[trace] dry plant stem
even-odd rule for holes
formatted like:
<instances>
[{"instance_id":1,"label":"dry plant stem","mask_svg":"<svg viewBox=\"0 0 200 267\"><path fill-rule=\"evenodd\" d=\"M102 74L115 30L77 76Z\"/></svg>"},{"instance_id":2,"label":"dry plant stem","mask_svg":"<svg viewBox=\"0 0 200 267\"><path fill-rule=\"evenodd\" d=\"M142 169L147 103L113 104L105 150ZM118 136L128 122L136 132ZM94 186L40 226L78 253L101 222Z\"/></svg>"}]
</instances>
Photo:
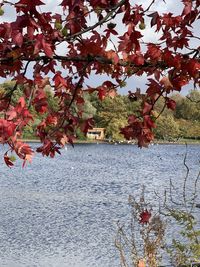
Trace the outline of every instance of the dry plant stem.
<instances>
[{"instance_id":1,"label":"dry plant stem","mask_svg":"<svg viewBox=\"0 0 200 267\"><path fill-rule=\"evenodd\" d=\"M174 204L178 206L181 206L182 204L183 203L179 203L176 201L174 201L173 196L173 190L176 190L174 186L171 177L170 179L170 188L169 186L170 193L169 191L170 195L170 201Z\"/></svg>"},{"instance_id":2,"label":"dry plant stem","mask_svg":"<svg viewBox=\"0 0 200 267\"><path fill-rule=\"evenodd\" d=\"M123 243L124 239L126 239L126 236L123 231L121 226L118 225L119 229L118 227L118 233L117 235L119 239L119 242L116 238L115 243L115 245L118 250L119 250L120 256L120 265L123 267L128 267L128 265L126 261L125 253Z\"/></svg>"},{"instance_id":3,"label":"dry plant stem","mask_svg":"<svg viewBox=\"0 0 200 267\"><path fill-rule=\"evenodd\" d=\"M176 248L178 254L174 254L174 256L179 258L175 258L175 261L179 260L177 261L179 262L175 264L179 264L183 261L182 257L184 258L188 256L187 252L188 253L192 253L193 256L195 252L194 250L193 252L193 243L198 246L199 246L200 242L199 241L199 234L196 228L195 227L195 223L194 218L192 214L195 206L195 200L197 196L197 186L199 179L200 175L199 171L198 174L196 178L194 183L194 187L193 198L191 199L187 198L187 184L189 177L190 169L186 162L187 160L188 148L186 143L186 151L184 157L183 164L186 169L186 174L184 178L182 192L183 201L181 205L172 199L172 190L175 190L171 180L170 182L170 203L169 203L168 204L165 198L163 206L167 212L166 216L174 218L176 222L179 225L184 226L185 232L186 237L191 244L188 248L187 246L183 251L179 250L181 249L175 245L175 250ZM171 203L177 205L173 208L170 207L170 206L170 204ZM181 217L176 218L176 214ZM185 218L184 220L184 216L186 216ZM185 246L185 244L182 245Z\"/></svg>"},{"instance_id":4,"label":"dry plant stem","mask_svg":"<svg viewBox=\"0 0 200 267\"><path fill-rule=\"evenodd\" d=\"M192 207L191 209L192 211L195 206L195 200L197 197L197 186L200 176L200 170L195 181L194 186L194 194L192 195L194 195L192 199Z\"/></svg>"},{"instance_id":5,"label":"dry plant stem","mask_svg":"<svg viewBox=\"0 0 200 267\"><path fill-rule=\"evenodd\" d=\"M187 142L185 145L186 145L186 150L184 158L184 165L186 169L186 174L184 179L183 192L183 196L184 204L187 211L187 206L186 191L186 187L189 174L189 170L190 172L188 165L186 164L187 154L187 148L188 150L187 146Z\"/></svg>"},{"instance_id":6,"label":"dry plant stem","mask_svg":"<svg viewBox=\"0 0 200 267\"><path fill-rule=\"evenodd\" d=\"M120 261L128 264L127 260L130 254L130 259L131 267L138 267L139 260L144 259L149 267L158 267L158 253L160 249L164 235L164 231L165 227L159 215L156 212L153 217L150 214L150 219L147 224L143 223L142 218L144 212L148 214L148 210L152 212L152 208L150 208L149 203L145 202L144 187L143 188L138 202L133 196L129 196L129 203L131 207L131 215L129 227L126 231L124 225L123 227L118 225L118 235L116 239L116 244L119 251L120 257ZM130 235L130 239L128 238Z\"/></svg>"}]
</instances>

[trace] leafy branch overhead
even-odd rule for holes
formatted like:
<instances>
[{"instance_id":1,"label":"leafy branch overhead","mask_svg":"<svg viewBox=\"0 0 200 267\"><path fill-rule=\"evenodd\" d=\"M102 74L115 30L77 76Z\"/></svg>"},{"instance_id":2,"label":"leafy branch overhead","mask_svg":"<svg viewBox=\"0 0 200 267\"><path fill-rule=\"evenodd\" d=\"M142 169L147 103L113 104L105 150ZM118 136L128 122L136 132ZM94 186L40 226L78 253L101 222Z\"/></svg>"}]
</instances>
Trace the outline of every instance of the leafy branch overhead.
<instances>
[{"instance_id":1,"label":"leafy branch overhead","mask_svg":"<svg viewBox=\"0 0 200 267\"><path fill-rule=\"evenodd\" d=\"M43 144L36 151L44 155L54 157L55 153L60 153L60 148L67 143L73 143L78 127L85 133L93 124L92 118L83 119L84 93L97 91L100 100L102 100L112 92L125 84L125 80L135 76L147 75L148 79L146 86L136 90L134 84L130 87L129 100L139 101L141 105L139 112L130 115L127 124L120 132L128 139L137 139L140 147L148 146L154 137L153 130L156 126L156 117L153 110L161 95L165 99L163 108L175 109L176 103L170 97L170 93L174 91L181 91L183 86L192 83L197 87L199 86L200 56L199 38L196 34L200 11L200 0L186 0L178 1L181 7L180 14L175 16L172 9L169 13L162 14L155 10L157 2L165 2L152 0L147 6L136 4L128 0L94 0L90 1L82 0L66 0L60 1L59 12L45 12L45 4L39 0L35 1L21 0L17 2L2 0L0 6L0 14L3 21L8 9L13 21L0 23L0 76L5 79L10 78L16 82L12 89L1 92L0 97L0 143L9 145L10 149L5 155L5 161L8 166L13 166L9 153L14 151L24 162L31 159L34 151L27 145L20 141L24 128L35 120L35 113L42 114L42 120L38 122L36 134ZM58 108L54 108L48 104L46 86L50 86L54 96L57 100ZM105 81L92 87L88 85L91 77L95 79L97 74L104 74ZM157 37L154 42L143 42L146 35L145 27L149 29ZM12 101L13 94L20 87L22 94L17 103Z\"/></svg>"}]
</instances>

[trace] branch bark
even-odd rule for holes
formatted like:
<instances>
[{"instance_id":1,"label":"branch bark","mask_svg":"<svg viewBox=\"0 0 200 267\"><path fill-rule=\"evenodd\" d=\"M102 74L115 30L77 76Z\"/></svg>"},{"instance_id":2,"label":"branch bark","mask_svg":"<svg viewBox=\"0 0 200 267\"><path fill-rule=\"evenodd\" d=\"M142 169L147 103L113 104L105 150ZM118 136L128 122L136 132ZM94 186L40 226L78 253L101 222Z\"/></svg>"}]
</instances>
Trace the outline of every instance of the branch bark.
<instances>
[{"instance_id":1,"label":"branch bark","mask_svg":"<svg viewBox=\"0 0 200 267\"><path fill-rule=\"evenodd\" d=\"M0 58L0 64L3 65L12 64L16 61L20 60L21 61L35 62L42 61L42 60L47 63L53 60L56 60L64 62L85 63L93 63L97 62L103 64L111 65L115 65L115 64L112 60L102 56L93 56L89 55L84 57L78 56L74 57L70 57L58 55L54 55L51 59L47 56L43 55L44 56L38 56L33 58L23 57L23 56L16 59L12 57L4 58ZM164 70L165 68L166 70L167 66L164 61L159 61L155 63L149 62L151 61L146 60L143 65L137 65L132 62L127 61L119 60L120 61L116 64L123 67L137 67L140 71L142 68L151 67L156 67Z\"/></svg>"}]
</instances>

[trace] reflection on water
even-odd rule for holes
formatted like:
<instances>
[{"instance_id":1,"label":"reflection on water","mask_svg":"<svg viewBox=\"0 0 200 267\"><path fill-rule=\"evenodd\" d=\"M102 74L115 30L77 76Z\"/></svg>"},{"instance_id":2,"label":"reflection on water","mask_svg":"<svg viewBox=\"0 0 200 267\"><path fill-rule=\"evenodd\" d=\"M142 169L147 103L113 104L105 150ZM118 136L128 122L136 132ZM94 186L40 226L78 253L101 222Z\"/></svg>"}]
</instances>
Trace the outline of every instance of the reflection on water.
<instances>
[{"instance_id":1,"label":"reflection on water","mask_svg":"<svg viewBox=\"0 0 200 267\"><path fill-rule=\"evenodd\" d=\"M185 146L165 145L160 145L141 150L132 145L120 145L116 146L103 144L99 145L76 145L74 149L70 147L54 160L36 155L32 164L22 170L20 161L11 171L1 161L0 194L0 266L5 267L110 267L119 266L118 255L114 245L114 240L116 232L116 221L121 220L125 221L128 213L127 199L129 194L139 195L139 191L143 184L146 185L146 196L153 205L157 206L158 202L153 191L162 192L169 187L169 178L173 180L179 189L183 180L185 170L183 164ZM199 168L200 146L188 146L188 164L191 170L188 186L188 192L192 192L192 187Z\"/></svg>"}]
</instances>

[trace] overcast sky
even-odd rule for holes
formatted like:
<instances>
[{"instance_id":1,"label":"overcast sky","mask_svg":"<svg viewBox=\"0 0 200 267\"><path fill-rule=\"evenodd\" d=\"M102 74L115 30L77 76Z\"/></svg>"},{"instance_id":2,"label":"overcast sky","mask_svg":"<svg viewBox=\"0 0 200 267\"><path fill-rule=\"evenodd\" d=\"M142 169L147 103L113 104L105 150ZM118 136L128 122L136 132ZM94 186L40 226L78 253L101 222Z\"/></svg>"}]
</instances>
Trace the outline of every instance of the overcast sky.
<instances>
[{"instance_id":1,"label":"overcast sky","mask_svg":"<svg viewBox=\"0 0 200 267\"><path fill-rule=\"evenodd\" d=\"M157 11L161 14L170 12L176 14L180 14L183 8L183 4L180 0L176 1L172 0L165 0L165 4L163 0L157 0L151 9L152 12ZM127 81L127 87L119 91L126 93L129 89L134 91L136 87L140 87L142 89L146 89L145 83L147 82L147 78L144 74L142 77L135 76ZM49 11L53 13L58 13L62 12L62 8L58 5L63 1L61 0L42 0L46 5L38 7L42 11ZM146 29L140 32L143 34L143 41L148 42L155 42L155 40L158 40L159 36L151 29L149 21L147 19L146 23ZM0 22L6 21L10 22L14 20L16 16L13 8L7 7L3 9L5 11L4 15L0 18ZM86 83L91 86L97 86L106 79L106 75L92 75L89 81ZM133 1L129 1L133 4L137 3L137 5L142 4L144 8L148 7L152 0L135 0ZM116 29L119 33L123 34L123 29L121 25L121 17L119 16L113 21L117 24ZM66 50L66 43L59 46L58 54L65 54ZM197 47L197 42L194 38L191 42L191 47ZM191 86L185 86L187 87L183 90L183 94L186 94L188 91L188 89L192 89ZM93 18L91 23L95 23L95 18ZM12 0L13 3L17 2L16 0ZM31 78L31 70L29 74ZM109 49L113 47L110 45ZM197 35L197 30L193 29L195 30Z\"/></svg>"}]
</instances>

